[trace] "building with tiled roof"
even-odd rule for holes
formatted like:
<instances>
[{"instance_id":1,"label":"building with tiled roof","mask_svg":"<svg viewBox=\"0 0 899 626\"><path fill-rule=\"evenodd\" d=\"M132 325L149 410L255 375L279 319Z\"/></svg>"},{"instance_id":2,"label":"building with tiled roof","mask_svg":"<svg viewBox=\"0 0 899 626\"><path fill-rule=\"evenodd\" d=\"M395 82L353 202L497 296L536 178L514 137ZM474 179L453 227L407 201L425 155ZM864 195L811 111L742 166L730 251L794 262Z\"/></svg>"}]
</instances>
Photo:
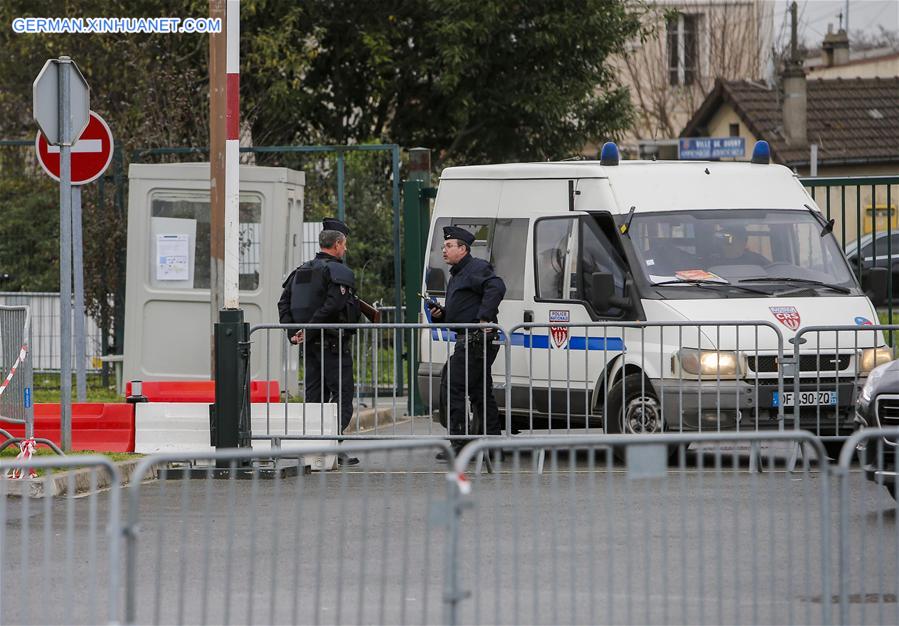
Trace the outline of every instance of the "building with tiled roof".
<instances>
[{"instance_id":1,"label":"building with tiled roof","mask_svg":"<svg viewBox=\"0 0 899 626\"><path fill-rule=\"evenodd\" d=\"M884 78L819 79L807 80L800 65L784 70L781 87L772 87L760 82L743 80L719 81L681 132L681 137L741 137L745 139L747 160L756 140L766 140L770 143L773 161L786 165L803 176L844 177L899 176L899 76ZM823 210L831 211L839 226L835 233L845 243L853 240L858 234L885 229L888 219L894 229L899 229L899 185L869 184L845 187L840 183L826 190L819 190L816 200Z\"/></svg>"},{"instance_id":2,"label":"building with tiled roof","mask_svg":"<svg viewBox=\"0 0 899 626\"><path fill-rule=\"evenodd\" d=\"M839 174L850 175L899 172L899 76L891 78L818 79L807 80L805 143L791 143L788 139L788 128L784 121L784 95L777 89L755 81L717 81L715 87L681 132L681 137L695 137L744 136L750 144L759 139L766 139L771 145L773 159L807 175L810 165L812 144L817 145L818 174L834 174L834 168L839 168Z\"/></svg>"}]
</instances>

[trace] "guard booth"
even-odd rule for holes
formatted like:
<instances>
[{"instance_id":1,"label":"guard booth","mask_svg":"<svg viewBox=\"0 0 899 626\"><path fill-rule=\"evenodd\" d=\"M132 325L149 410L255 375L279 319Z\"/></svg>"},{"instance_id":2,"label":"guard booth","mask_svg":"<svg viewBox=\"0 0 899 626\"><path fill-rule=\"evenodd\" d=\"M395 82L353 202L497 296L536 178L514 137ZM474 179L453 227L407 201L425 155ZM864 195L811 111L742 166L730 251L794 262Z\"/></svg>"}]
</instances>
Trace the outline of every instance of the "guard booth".
<instances>
[{"instance_id":1,"label":"guard booth","mask_svg":"<svg viewBox=\"0 0 899 626\"><path fill-rule=\"evenodd\" d=\"M124 380L210 380L211 371L210 238L210 169L208 163L174 164L132 164L129 169L129 190L124 358ZM303 214L305 173L285 168L240 165L239 212L239 301L249 325L278 322L277 303L284 277L303 260ZM287 387L293 394L297 387L297 356L280 333L254 334L251 366L253 379L281 379L287 366Z\"/></svg>"}]
</instances>

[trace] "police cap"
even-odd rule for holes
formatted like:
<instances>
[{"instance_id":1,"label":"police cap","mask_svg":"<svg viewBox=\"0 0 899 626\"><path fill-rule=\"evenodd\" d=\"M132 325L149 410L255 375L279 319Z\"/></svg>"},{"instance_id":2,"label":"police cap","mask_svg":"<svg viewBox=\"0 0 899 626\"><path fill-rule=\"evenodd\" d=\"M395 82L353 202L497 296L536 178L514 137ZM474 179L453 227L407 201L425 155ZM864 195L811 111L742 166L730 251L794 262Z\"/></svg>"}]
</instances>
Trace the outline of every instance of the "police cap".
<instances>
[{"instance_id":1,"label":"police cap","mask_svg":"<svg viewBox=\"0 0 899 626\"><path fill-rule=\"evenodd\" d=\"M475 242L475 236L468 231L460 227L454 226L447 226L443 228L444 240L454 239L462 241L470 247Z\"/></svg>"},{"instance_id":2,"label":"police cap","mask_svg":"<svg viewBox=\"0 0 899 626\"><path fill-rule=\"evenodd\" d=\"M337 219L331 218L326 218L322 221L324 230L331 230L340 232L346 236L350 235L349 234L349 230L347 226L341 221Z\"/></svg>"}]
</instances>

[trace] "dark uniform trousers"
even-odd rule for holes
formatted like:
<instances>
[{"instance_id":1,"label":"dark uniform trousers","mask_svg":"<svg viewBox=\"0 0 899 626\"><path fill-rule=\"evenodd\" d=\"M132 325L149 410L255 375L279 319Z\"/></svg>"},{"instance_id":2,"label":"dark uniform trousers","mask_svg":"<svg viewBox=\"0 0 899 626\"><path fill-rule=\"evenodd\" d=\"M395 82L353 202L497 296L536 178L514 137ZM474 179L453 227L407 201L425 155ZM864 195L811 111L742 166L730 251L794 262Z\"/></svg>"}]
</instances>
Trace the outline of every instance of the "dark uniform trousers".
<instances>
[{"instance_id":1,"label":"dark uniform trousers","mask_svg":"<svg viewBox=\"0 0 899 626\"><path fill-rule=\"evenodd\" d=\"M342 433L348 426L353 414L354 379L352 355L353 337L344 333L342 339L325 337L322 342L313 340L300 345L306 347L300 350L305 359L305 401L314 403L333 402L337 404ZM321 332L313 330L306 333Z\"/></svg>"},{"instance_id":2,"label":"dark uniform trousers","mask_svg":"<svg viewBox=\"0 0 899 626\"><path fill-rule=\"evenodd\" d=\"M459 332L454 351L442 372L441 381L441 406L446 407L449 402L449 421L448 430L450 435L483 434L486 425L486 435L500 434L502 429L496 401L493 393L492 366L498 354L499 346L489 339L485 340L481 331L469 330L467 341L463 331ZM472 422L466 427L467 419L465 401L467 396L472 406Z\"/></svg>"}]
</instances>

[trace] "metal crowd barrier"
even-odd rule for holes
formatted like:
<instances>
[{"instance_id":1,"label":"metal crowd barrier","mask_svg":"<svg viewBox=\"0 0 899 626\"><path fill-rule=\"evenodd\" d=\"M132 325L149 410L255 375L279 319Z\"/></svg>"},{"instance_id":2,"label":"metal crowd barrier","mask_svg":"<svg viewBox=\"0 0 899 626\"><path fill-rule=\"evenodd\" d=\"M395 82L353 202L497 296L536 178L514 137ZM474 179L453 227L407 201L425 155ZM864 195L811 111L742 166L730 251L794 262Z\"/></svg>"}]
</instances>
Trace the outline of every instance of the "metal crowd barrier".
<instances>
[{"instance_id":1,"label":"metal crowd barrier","mask_svg":"<svg viewBox=\"0 0 899 626\"><path fill-rule=\"evenodd\" d=\"M31 437L33 428L33 362L34 356L31 352L31 318L29 306L10 306L0 305L0 427L3 422L25 424L25 437Z\"/></svg>"},{"instance_id":2,"label":"metal crowd barrier","mask_svg":"<svg viewBox=\"0 0 899 626\"><path fill-rule=\"evenodd\" d=\"M338 390L331 400L339 405L352 393L354 418L340 434L337 426L325 433L323 423L311 429L303 407L303 417L290 428L290 404L306 405L309 358L326 358L302 343L284 364L280 377L286 396L266 402L266 431L253 436L267 440L279 434L288 439L365 439L417 436L445 436L462 441L497 433L488 424L487 400L496 399L501 430L506 435L691 432L759 431L807 429L821 437L832 458L853 428L854 402L871 368L893 357L882 332L899 330L899 326L842 326L801 328L786 347L782 330L769 321L698 321L694 322L658 322L526 323L507 331L496 325L459 324L453 330L437 324L262 325L251 328L251 344L259 345L262 334L303 331L352 361L354 386ZM447 360L460 346L483 360L491 349L498 351L492 371L492 385L483 377L460 381L445 373ZM384 386L412 353L421 361L417 375L409 383L409 396L398 396L394 385ZM448 435L447 421L452 403L465 408L453 414L458 426ZM469 343L466 338L482 338L485 327L492 331L485 340ZM403 354L394 349L402 335L407 352ZM316 382L325 388L323 373ZM298 380L294 361L300 362Z\"/></svg>"},{"instance_id":3,"label":"metal crowd barrier","mask_svg":"<svg viewBox=\"0 0 899 626\"><path fill-rule=\"evenodd\" d=\"M899 441L899 428L881 429L872 428L858 431L845 442L835 469L839 488L839 548L835 559L840 573L838 597L840 611L838 622L842 624L899 624L899 524L896 500L897 445ZM858 468L853 466L857 456Z\"/></svg>"},{"instance_id":4,"label":"metal crowd barrier","mask_svg":"<svg viewBox=\"0 0 899 626\"><path fill-rule=\"evenodd\" d=\"M25 461L0 461L0 620L6 623L27 624L84 624L115 623L121 620L119 600L122 589L120 546L119 470L106 456L55 457L35 458ZM38 474L35 478L13 479L15 471L26 477L33 471Z\"/></svg>"},{"instance_id":5,"label":"metal crowd barrier","mask_svg":"<svg viewBox=\"0 0 899 626\"><path fill-rule=\"evenodd\" d=\"M649 322L522 324L508 332L496 325L458 324L452 329L436 324L283 325L262 325L251 328L251 345L259 345L262 333L292 334L299 329L352 361L354 418L339 438L367 438L421 436L447 436L461 441L496 433L489 425L489 411L480 409L495 399L502 433L535 435L580 432L631 433L783 430L784 424L783 364L788 362L781 331L771 322ZM304 374L312 358L326 359L303 342L279 374L286 397L266 401L266 432L253 434L257 438L335 438L333 427L326 436L323 424L309 424L304 411L299 427L289 428L289 404L305 403L308 382ZM393 360L386 369L378 359L366 357L398 343L398 336L405 333L404 345L421 360L417 379L410 380L410 397L378 394L380 371L396 371L397 350L391 351ZM484 360L489 349L498 352L492 371L492 386L483 376L474 381L463 368L464 381L456 380L444 365L460 346ZM450 435L446 426L452 402L465 407L452 418L458 424ZM349 391L339 390L332 400L339 405ZM293 372L293 358L300 362L299 382ZM467 339L482 339L485 327L492 331L486 339L469 343ZM318 386L325 388L325 376L319 375ZM412 412L418 399L423 410ZM273 343L266 338L263 345L270 350ZM370 396L363 395L362 389L375 390Z\"/></svg>"},{"instance_id":6,"label":"metal crowd barrier","mask_svg":"<svg viewBox=\"0 0 899 626\"><path fill-rule=\"evenodd\" d=\"M661 322L527 323L511 328L511 365L507 367L507 403L512 404L513 432L528 434L584 432L599 429L608 434L640 434L670 432L701 432L779 430L784 428L783 405L776 400L784 395L778 364L784 361L784 342L780 330L770 322L703 321L699 322Z\"/></svg>"},{"instance_id":7,"label":"metal crowd barrier","mask_svg":"<svg viewBox=\"0 0 899 626\"><path fill-rule=\"evenodd\" d=\"M566 435L474 441L456 457L443 439L335 443L269 451L233 450L143 457L132 475L122 510L119 469L105 457L52 457L0 462L0 616L13 623L488 623L815 623L898 623L899 531L894 500L897 430L866 429L845 442L837 467L829 465L821 439L805 431L639 435ZM362 460L336 472L300 473L299 457L342 453ZM6 472L32 468L41 473L35 479L13 480ZM787 462L796 446L804 451L795 469ZM438 451L448 456L449 469L433 458ZM749 471L751 458L758 458L761 472ZM547 456L545 472L538 471L540 456Z\"/></svg>"},{"instance_id":8,"label":"metal crowd barrier","mask_svg":"<svg viewBox=\"0 0 899 626\"><path fill-rule=\"evenodd\" d=\"M893 359L893 349L884 338L885 331L892 335L899 326L875 325L864 319L865 325L817 326L801 328L792 340L794 352L789 370L784 374L784 383L795 399L792 410L794 426L813 432L824 441L831 458L836 459L843 443L855 429L854 406L868 373L876 367Z\"/></svg>"},{"instance_id":9,"label":"metal crowd barrier","mask_svg":"<svg viewBox=\"0 0 899 626\"><path fill-rule=\"evenodd\" d=\"M292 362L285 362L278 376L281 388L287 390L283 398L265 398L266 432L253 432L253 439L279 440L318 439L387 439L411 437L446 437L465 441L486 432L486 415L480 415L467 403L458 434L447 435L445 411L440 400L441 368L437 367L428 372L424 383L428 391L421 391L426 409L425 415L412 415L410 397L397 395L395 386L387 395L381 395L381 375L386 368L391 374L397 370L397 359L404 358L394 348L404 334L403 344L412 354L428 354L441 366L455 350L457 338L479 340L469 345L472 354L486 354L490 342L496 342L501 353L508 349L506 337L498 325L454 324L452 329L434 324L390 323L349 325L323 324L256 325L250 328L249 339L251 346L261 342L267 351L271 349L270 333L278 333L286 342L289 335L302 330L304 340L287 357L299 360L299 381L291 377ZM335 375L337 388L329 398L324 373L327 358L340 363L351 360L353 376L353 418L339 434L339 427L328 427L321 411L309 414L305 406L309 396L308 384L315 383L322 389L321 401L341 405L346 398L342 374ZM465 379L465 395L472 395L484 405L494 388L487 389L484 378L477 381ZM317 380L309 381L305 373L316 356L321 364ZM332 350L330 358L308 346L310 338ZM385 345L390 347L391 360L387 369L379 356ZM420 382L414 378L409 384L409 393L414 397L420 393ZM454 382L449 374L444 380L447 397ZM504 430L508 431L508 412L499 416ZM481 340L485 328L492 331L486 340ZM264 375L270 380L272 372L266 369ZM504 384L505 375L495 381Z\"/></svg>"},{"instance_id":10,"label":"metal crowd barrier","mask_svg":"<svg viewBox=\"0 0 899 626\"><path fill-rule=\"evenodd\" d=\"M815 436L800 432L665 434L656 436L560 436L508 441L480 440L465 447L455 462L456 510L453 544L456 555L448 587L448 623L543 624L597 623L619 624L831 623L831 551L830 486L825 451ZM803 463L793 473L783 469L790 450L795 444L804 447ZM750 452L762 454L764 474L746 472ZM474 472L474 461L483 454L492 456L492 474ZM538 450L549 455L549 470L541 475L535 467ZM612 463L613 452L620 450L627 461L623 470ZM667 465L671 455L677 460L674 468Z\"/></svg>"},{"instance_id":11,"label":"metal crowd barrier","mask_svg":"<svg viewBox=\"0 0 899 626\"><path fill-rule=\"evenodd\" d=\"M135 481L129 486L126 563L126 623L341 623L422 624L440 622L447 539L441 520L449 486L443 472L425 473L413 471L418 458L433 466L435 452L452 453L445 441L410 441L358 442L323 449L319 446L263 453L236 449L201 455L181 454L158 455L144 459L137 470L139 475L158 465L158 481L147 483ZM296 465L297 456L339 453L361 459L357 467L290 478L281 475ZM223 471L229 472L227 480L217 480Z\"/></svg>"}]
</instances>

